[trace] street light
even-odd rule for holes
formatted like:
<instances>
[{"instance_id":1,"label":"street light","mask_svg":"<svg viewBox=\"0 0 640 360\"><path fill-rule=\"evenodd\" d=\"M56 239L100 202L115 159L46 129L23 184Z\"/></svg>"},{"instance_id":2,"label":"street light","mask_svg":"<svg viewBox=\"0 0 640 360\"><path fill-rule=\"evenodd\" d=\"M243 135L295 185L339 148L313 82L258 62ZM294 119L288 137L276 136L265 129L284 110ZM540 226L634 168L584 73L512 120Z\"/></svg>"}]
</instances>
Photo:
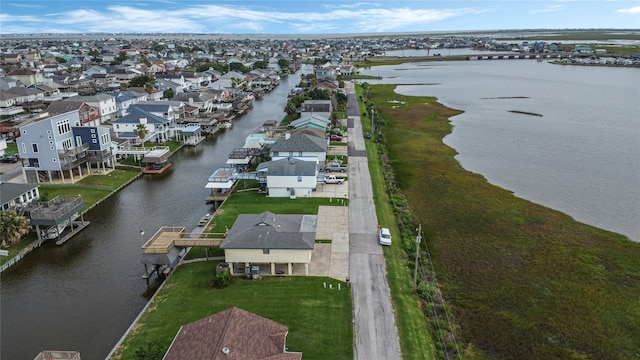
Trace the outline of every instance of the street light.
<instances>
[{"instance_id":1,"label":"street light","mask_svg":"<svg viewBox=\"0 0 640 360\"><path fill-rule=\"evenodd\" d=\"M141 246L143 246L144 242L144 236L145 234L143 230L140 231L141 242Z\"/></svg>"}]
</instances>

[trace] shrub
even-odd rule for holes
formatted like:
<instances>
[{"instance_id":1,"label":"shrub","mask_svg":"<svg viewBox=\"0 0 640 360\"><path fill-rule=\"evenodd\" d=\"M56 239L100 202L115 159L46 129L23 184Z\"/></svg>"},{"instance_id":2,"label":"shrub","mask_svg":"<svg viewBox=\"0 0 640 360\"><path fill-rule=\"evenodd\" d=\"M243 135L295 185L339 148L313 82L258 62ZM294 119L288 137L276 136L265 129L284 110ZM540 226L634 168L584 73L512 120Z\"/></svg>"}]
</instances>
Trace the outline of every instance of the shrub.
<instances>
[{"instance_id":1,"label":"shrub","mask_svg":"<svg viewBox=\"0 0 640 360\"><path fill-rule=\"evenodd\" d=\"M221 271L221 272L214 274L211 278L209 284L212 287L220 289L228 286L230 282L231 278L231 276L229 272L225 271Z\"/></svg>"}]
</instances>

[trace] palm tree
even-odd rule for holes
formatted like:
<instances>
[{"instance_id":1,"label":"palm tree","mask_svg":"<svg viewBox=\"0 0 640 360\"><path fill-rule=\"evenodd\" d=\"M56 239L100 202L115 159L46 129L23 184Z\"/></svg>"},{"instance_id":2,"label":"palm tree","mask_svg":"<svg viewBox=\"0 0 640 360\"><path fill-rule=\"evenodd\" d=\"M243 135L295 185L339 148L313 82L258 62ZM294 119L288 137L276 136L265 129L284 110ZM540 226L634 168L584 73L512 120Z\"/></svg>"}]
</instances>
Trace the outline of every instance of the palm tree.
<instances>
[{"instance_id":1,"label":"palm tree","mask_svg":"<svg viewBox=\"0 0 640 360\"><path fill-rule=\"evenodd\" d=\"M23 236L28 234L30 231L30 220L23 216L21 216L14 210L0 212L0 235L2 238L1 246L5 248L15 244L19 243Z\"/></svg>"},{"instance_id":2,"label":"palm tree","mask_svg":"<svg viewBox=\"0 0 640 360\"><path fill-rule=\"evenodd\" d=\"M146 126L146 124L141 123L137 125L137 126L134 130L134 134L135 134L141 139L143 148L144 148L144 145L145 137L148 135L149 131Z\"/></svg>"}]
</instances>

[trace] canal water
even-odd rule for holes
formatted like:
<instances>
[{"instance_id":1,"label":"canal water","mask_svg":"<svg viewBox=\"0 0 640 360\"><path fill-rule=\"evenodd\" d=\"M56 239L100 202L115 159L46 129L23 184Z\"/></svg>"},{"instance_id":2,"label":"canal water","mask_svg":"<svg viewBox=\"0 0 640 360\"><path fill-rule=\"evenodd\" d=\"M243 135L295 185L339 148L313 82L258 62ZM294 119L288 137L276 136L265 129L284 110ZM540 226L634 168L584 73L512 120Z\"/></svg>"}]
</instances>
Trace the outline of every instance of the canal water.
<instances>
[{"instance_id":1,"label":"canal water","mask_svg":"<svg viewBox=\"0 0 640 360\"><path fill-rule=\"evenodd\" d=\"M1 275L1 334L1 359L32 360L40 350L79 350L83 359L104 359L145 305L160 284L156 281L149 292L142 277L144 270L139 261L143 230L145 240L161 226L184 226L188 229L194 228L201 217L212 209L205 201L209 190L204 188L208 177L216 167L224 165L231 150L243 146L246 136L253 132L266 120L282 120L289 90L299 83L301 73L306 73L311 70L305 67L297 73L282 79L280 85L261 100L255 100L252 108L235 122L233 127L210 136L197 147L180 149L170 160L173 165L170 172L156 177L144 175L84 216L92 224L61 247L49 242L32 253Z\"/></svg>"}]
</instances>

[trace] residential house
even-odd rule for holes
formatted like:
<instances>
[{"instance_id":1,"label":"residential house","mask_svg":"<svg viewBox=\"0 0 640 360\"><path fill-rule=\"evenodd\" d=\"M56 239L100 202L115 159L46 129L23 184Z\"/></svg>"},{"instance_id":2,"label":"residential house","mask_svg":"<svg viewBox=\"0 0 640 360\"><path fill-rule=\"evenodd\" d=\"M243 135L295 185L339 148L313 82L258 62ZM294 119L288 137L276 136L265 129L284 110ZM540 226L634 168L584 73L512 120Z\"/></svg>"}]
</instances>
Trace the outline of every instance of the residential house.
<instances>
[{"instance_id":1,"label":"residential house","mask_svg":"<svg viewBox=\"0 0 640 360\"><path fill-rule=\"evenodd\" d=\"M27 184L0 182L0 211L4 211L21 208L25 204L27 204L39 198L39 185Z\"/></svg>"},{"instance_id":2,"label":"residential house","mask_svg":"<svg viewBox=\"0 0 640 360\"><path fill-rule=\"evenodd\" d=\"M286 132L284 136L277 139L270 149L270 155L273 160L294 157L302 160L306 160L323 165L326 160L326 153L328 145L328 141L326 139L308 135L303 133L297 133L293 134Z\"/></svg>"},{"instance_id":3,"label":"residential house","mask_svg":"<svg viewBox=\"0 0 640 360\"><path fill-rule=\"evenodd\" d=\"M134 92L140 94L139 96L143 96L142 95L146 96L146 100L143 101L159 101L164 97L163 92L157 89L153 89L150 94L144 87L130 87L128 89L130 92Z\"/></svg>"},{"instance_id":4,"label":"residential house","mask_svg":"<svg viewBox=\"0 0 640 360\"><path fill-rule=\"evenodd\" d=\"M50 117L78 110L80 122L72 125L74 126L84 126L95 127L100 125L100 115L99 108L95 107L83 102L54 101L48 106L46 110Z\"/></svg>"},{"instance_id":5,"label":"residential house","mask_svg":"<svg viewBox=\"0 0 640 360\"><path fill-rule=\"evenodd\" d=\"M174 89L174 93L183 92L187 88L184 76L179 73L167 73L163 74L156 74L156 83L159 87L159 89L164 91L167 88L172 87L168 84L164 84L162 80L169 81L175 84L177 84L177 88Z\"/></svg>"},{"instance_id":6,"label":"residential house","mask_svg":"<svg viewBox=\"0 0 640 360\"><path fill-rule=\"evenodd\" d=\"M128 114L112 122L113 130L118 138L123 139L127 139L138 140L139 136L135 133L139 126L143 125L147 131L145 138L139 140L144 142L149 141L162 143L168 141L173 134L174 136L172 127L173 123L165 117L159 116L135 106L130 106Z\"/></svg>"},{"instance_id":7,"label":"residential house","mask_svg":"<svg viewBox=\"0 0 640 360\"><path fill-rule=\"evenodd\" d=\"M95 94L97 95L81 96L80 95L76 96L70 97L64 100L70 102L83 102L100 110L100 122L103 123L110 121L115 118L116 113L117 109L115 98L114 96L107 94Z\"/></svg>"},{"instance_id":8,"label":"residential house","mask_svg":"<svg viewBox=\"0 0 640 360\"><path fill-rule=\"evenodd\" d=\"M185 105L182 101L143 101L134 105L130 108L135 108L146 111L153 114L157 116L163 117L167 119L172 123L176 121L183 116Z\"/></svg>"},{"instance_id":9,"label":"residential house","mask_svg":"<svg viewBox=\"0 0 640 360\"><path fill-rule=\"evenodd\" d=\"M212 112L213 108L213 96L208 96L203 93L197 92L185 92L183 93L175 94L172 100L177 101L181 101L188 105L193 106L198 108L200 112L208 113Z\"/></svg>"},{"instance_id":10,"label":"residential house","mask_svg":"<svg viewBox=\"0 0 640 360\"><path fill-rule=\"evenodd\" d=\"M19 126L20 137L16 139L20 157L23 161L23 175L26 183L51 182L55 179L74 182L75 176L82 176L89 173L92 167L101 168L108 166L114 166L111 155L111 140L108 128L100 127L77 127L73 125L80 123L80 115L78 110L34 120L27 120Z\"/></svg>"},{"instance_id":11,"label":"residential house","mask_svg":"<svg viewBox=\"0 0 640 360\"><path fill-rule=\"evenodd\" d=\"M121 117L126 115L129 107L140 102L148 100L148 94L129 91L117 91L115 92L108 92L105 93L114 96L116 103L116 117Z\"/></svg>"},{"instance_id":12,"label":"residential house","mask_svg":"<svg viewBox=\"0 0 640 360\"><path fill-rule=\"evenodd\" d=\"M308 268L314 247L317 222L317 215L281 215L267 211L260 214L240 214L227 234L220 247L225 252L225 260L229 265L231 273L245 272L245 267L259 266L268 266L266 273L273 275L285 274L290 275L297 273L308 275ZM282 265L286 265L285 271L279 269ZM261 270L254 268L254 273ZM303 269L296 269L301 265Z\"/></svg>"},{"instance_id":13,"label":"residential house","mask_svg":"<svg viewBox=\"0 0 640 360\"><path fill-rule=\"evenodd\" d=\"M298 129L302 128L309 127L320 129L326 132L330 128L331 122L328 118L314 113L303 113L303 115L298 119L291 122L288 126L289 128Z\"/></svg>"},{"instance_id":14,"label":"residential house","mask_svg":"<svg viewBox=\"0 0 640 360\"><path fill-rule=\"evenodd\" d=\"M28 86L39 83L43 82L44 77L41 71L28 68L19 68L11 71L6 75L22 82L26 86Z\"/></svg>"},{"instance_id":15,"label":"residential house","mask_svg":"<svg viewBox=\"0 0 640 360\"><path fill-rule=\"evenodd\" d=\"M12 94L5 91L0 91L0 115L13 115L24 112L24 109L20 106L18 106L18 101L21 97L15 94Z\"/></svg>"},{"instance_id":16,"label":"residential house","mask_svg":"<svg viewBox=\"0 0 640 360\"><path fill-rule=\"evenodd\" d=\"M233 307L196 321L183 325L179 330L163 358L165 360L202 359L218 360L229 359L278 360L302 360L302 353L288 352L286 346L287 326L236 307Z\"/></svg>"},{"instance_id":17,"label":"residential house","mask_svg":"<svg viewBox=\"0 0 640 360\"><path fill-rule=\"evenodd\" d=\"M311 197L311 193L316 190L319 167L319 161L312 161L308 158L303 160L295 157L289 157L270 161L259 164L256 170L259 174L266 174L266 186L269 197L288 197L292 198L301 197Z\"/></svg>"},{"instance_id":18,"label":"residential house","mask_svg":"<svg viewBox=\"0 0 640 360\"><path fill-rule=\"evenodd\" d=\"M329 119L333 110L332 101L330 100L305 100L301 106L301 111L304 116L304 113L310 113L317 114L326 118Z\"/></svg>"}]
</instances>

